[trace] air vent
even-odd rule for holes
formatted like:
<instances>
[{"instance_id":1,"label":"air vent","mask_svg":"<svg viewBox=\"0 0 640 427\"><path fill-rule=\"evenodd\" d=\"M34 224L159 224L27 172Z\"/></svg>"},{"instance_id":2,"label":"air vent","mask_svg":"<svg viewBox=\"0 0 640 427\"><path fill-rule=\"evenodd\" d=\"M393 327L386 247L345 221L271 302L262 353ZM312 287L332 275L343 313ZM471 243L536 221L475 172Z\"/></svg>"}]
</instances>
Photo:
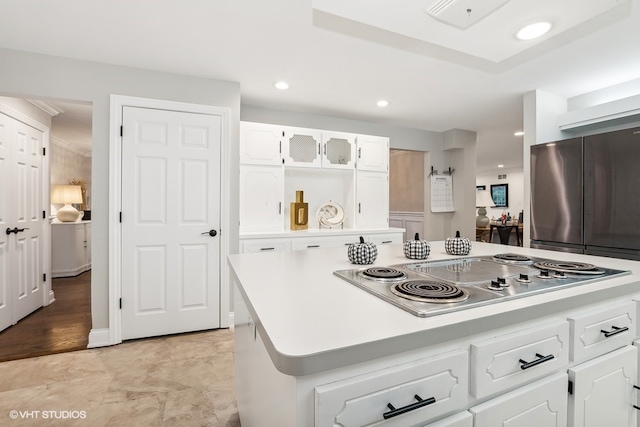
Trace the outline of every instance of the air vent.
<instances>
[{"instance_id":1,"label":"air vent","mask_svg":"<svg viewBox=\"0 0 640 427\"><path fill-rule=\"evenodd\" d=\"M437 0L424 9L424 12L431 16L435 19L449 25L462 29L466 29L487 16L508 2L510 0L485 0L481 2L473 0Z\"/></svg>"}]
</instances>

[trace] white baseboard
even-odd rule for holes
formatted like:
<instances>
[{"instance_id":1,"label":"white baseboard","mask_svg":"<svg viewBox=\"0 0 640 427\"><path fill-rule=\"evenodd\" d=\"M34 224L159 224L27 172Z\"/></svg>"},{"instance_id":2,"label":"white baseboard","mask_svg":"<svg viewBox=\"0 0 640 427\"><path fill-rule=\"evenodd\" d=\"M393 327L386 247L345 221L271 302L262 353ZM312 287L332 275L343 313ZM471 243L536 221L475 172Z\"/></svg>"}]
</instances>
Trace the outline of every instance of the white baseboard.
<instances>
[{"instance_id":1,"label":"white baseboard","mask_svg":"<svg viewBox=\"0 0 640 427\"><path fill-rule=\"evenodd\" d=\"M228 326L231 328L233 328L235 324L234 321L234 312L230 312L229 315L229 321Z\"/></svg>"},{"instance_id":2,"label":"white baseboard","mask_svg":"<svg viewBox=\"0 0 640 427\"><path fill-rule=\"evenodd\" d=\"M89 342L87 348L92 348L103 347L113 345L110 341L110 333L109 328L102 328L100 329L92 329L89 334Z\"/></svg>"}]
</instances>

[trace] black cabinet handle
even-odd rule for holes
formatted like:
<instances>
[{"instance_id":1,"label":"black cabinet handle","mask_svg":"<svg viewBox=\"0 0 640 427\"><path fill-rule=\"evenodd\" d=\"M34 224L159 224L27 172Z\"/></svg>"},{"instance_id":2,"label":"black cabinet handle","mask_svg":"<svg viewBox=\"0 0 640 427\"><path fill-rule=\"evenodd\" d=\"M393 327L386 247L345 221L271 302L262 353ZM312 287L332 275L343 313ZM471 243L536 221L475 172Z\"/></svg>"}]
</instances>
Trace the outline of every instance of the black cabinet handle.
<instances>
[{"instance_id":1,"label":"black cabinet handle","mask_svg":"<svg viewBox=\"0 0 640 427\"><path fill-rule=\"evenodd\" d=\"M602 332L606 338L616 335L623 332L628 331L629 327L620 327L612 326L612 331L601 330L601 334Z\"/></svg>"},{"instance_id":2,"label":"black cabinet handle","mask_svg":"<svg viewBox=\"0 0 640 427\"><path fill-rule=\"evenodd\" d=\"M207 234L212 237L215 237L217 235L217 231L213 229L212 229L207 232L204 232L200 234L203 235Z\"/></svg>"},{"instance_id":3,"label":"black cabinet handle","mask_svg":"<svg viewBox=\"0 0 640 427\"><path fill-rule=\"evenodd\" d=\"M435 396L424 400L417 394L413 397L418 401L408 405L397 409L390 403L387 404L387 406L391 411L383 413L383 418L388 419L420 408L432 404L436 402Z\"/></svg>"},{"instance_id":4,"label":"black cabinet handle","mask_svg":"<svg viewBox=\"0 0 640 427\"><path fill-rule=\"evenodd\" d=\"M261 251L275 250L275 248L273 247L263 247L265 248L260 248Z\"/></svg>"},{"instance_id":5,"label":"black cabinet handle","mask_svg":"<svg viewBox=\"0 0 640 427\"><path fill-rule=\"evenodd\" d=\"M546 356L544 356L538 353L536 353L536 357L538 357L538 359L528 362L521 359L518 361L522 364L520 369L524 370L538 365L553 359L555 355L551 354Z\"/></svg>"},{"instance_id":6,"label":"black cabinet handle","mask_svg":"<svg viewBox=\"0 0 640 427\"><path fill-rule=\"evenodd\" d=\"M321 246L319 245L307 245L307 248L318 248Z\"/></svg>"},{"instance_id":7,"label":"black cabinet handle","mask_svg":"<svg viewBox=\"0 0 640 427\"><path fill-rule=\"evenodd\" d=\"M631 405L637 410L640 410L640 406L633 404L635 405ZM640 390L640 387L636 385L633 385L633 388L636 390Z\"/></svg>"}]
</instances>

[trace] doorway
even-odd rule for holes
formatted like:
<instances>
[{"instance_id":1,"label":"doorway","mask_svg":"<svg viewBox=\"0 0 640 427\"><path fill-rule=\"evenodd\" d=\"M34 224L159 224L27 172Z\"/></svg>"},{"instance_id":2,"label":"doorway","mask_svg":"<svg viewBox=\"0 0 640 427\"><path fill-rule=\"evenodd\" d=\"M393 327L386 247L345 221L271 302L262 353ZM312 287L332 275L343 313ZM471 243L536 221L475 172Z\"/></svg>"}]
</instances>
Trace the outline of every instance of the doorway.
<instances>
[{"instance_id":1,"label":"doorway","mask_svg":"<svg viewBox=\"0 0 640 427\"><path fill-rule=\"evenodd\" d=\"M81 250L86 256L81 262L83 269L76 271L63 271L52 262L51 270L45 258L43 271L49 284L43 306L0 333L0 346L4 351L0 352L0 361L38 356L87 348L89 332L91 328L91 306L90 301L91 279L91 255L90 239L83 238ZM84 199L77 207L86 211L82 225L83 229L90 223L92 136L92 104L66 100L53 100L23 99L3 97L0 101L22 114L48 126L49 141L45 146L45 156L48 167L44 173L49 175L48 184L43 186L46 194L54 184L82 184ZM61 205L44 206L43 216L47 223L55 222L55 212ZM67 252L68 248L56 248L55 233L49 233L50 254ZM49 257L50 261L56 261L56 257Z\"/></svg>"},{"instance_id":2,"label":"doorway","mask_svg":"<svg viewBox=\"0 0 640 427\"><path fill-rule=\"evenodd\" d=\"M425 219L424 213L425 209L424 195L425 191L425 152L395 149L390 149L389 175L390 200L389 227L405 228L403 241L413 239L417 232L423 237L425 231L424 223Z\"/></svg>"}]
</instances>

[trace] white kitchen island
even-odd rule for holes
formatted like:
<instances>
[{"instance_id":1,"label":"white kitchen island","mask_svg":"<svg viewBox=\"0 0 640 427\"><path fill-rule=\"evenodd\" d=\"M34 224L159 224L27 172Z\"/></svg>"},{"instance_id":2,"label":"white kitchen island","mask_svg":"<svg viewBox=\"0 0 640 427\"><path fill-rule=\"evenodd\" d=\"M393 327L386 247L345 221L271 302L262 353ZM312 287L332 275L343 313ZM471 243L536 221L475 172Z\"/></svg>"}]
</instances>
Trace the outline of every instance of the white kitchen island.
<instances>
[{"instance_id":1,"label":"white kitchen island","mask_svg":"<svg viewBox=\"0 0 640 427\"><path fill-rule=\"evenodd\" d=\"M333 275L334 271L359 267L348 262L345 248L231 255L229 261L235 285L235 365L237 403L243 427L260 426L319 426L350 425L495 427L508 419L516 426L532 425L519 419L537 420L535 426L599 426L598 411L607 415L608 425L636 425L633 385L637 384L637 351L635 347L637 310L634 299L640 295L640 262L473 242L471 257L508 252L552 259L587 262L603 267L630 270L631 274L541 294L425 318L417 317ZM381 246L374 266L386 266L408 262L399 243ZM428 261L451 258L444 250L443 242L432 242ZM418 408L385 420L382 415L392 408ZM593 404L594 384L600 403Z\"/></svg>"}]
</instances>

